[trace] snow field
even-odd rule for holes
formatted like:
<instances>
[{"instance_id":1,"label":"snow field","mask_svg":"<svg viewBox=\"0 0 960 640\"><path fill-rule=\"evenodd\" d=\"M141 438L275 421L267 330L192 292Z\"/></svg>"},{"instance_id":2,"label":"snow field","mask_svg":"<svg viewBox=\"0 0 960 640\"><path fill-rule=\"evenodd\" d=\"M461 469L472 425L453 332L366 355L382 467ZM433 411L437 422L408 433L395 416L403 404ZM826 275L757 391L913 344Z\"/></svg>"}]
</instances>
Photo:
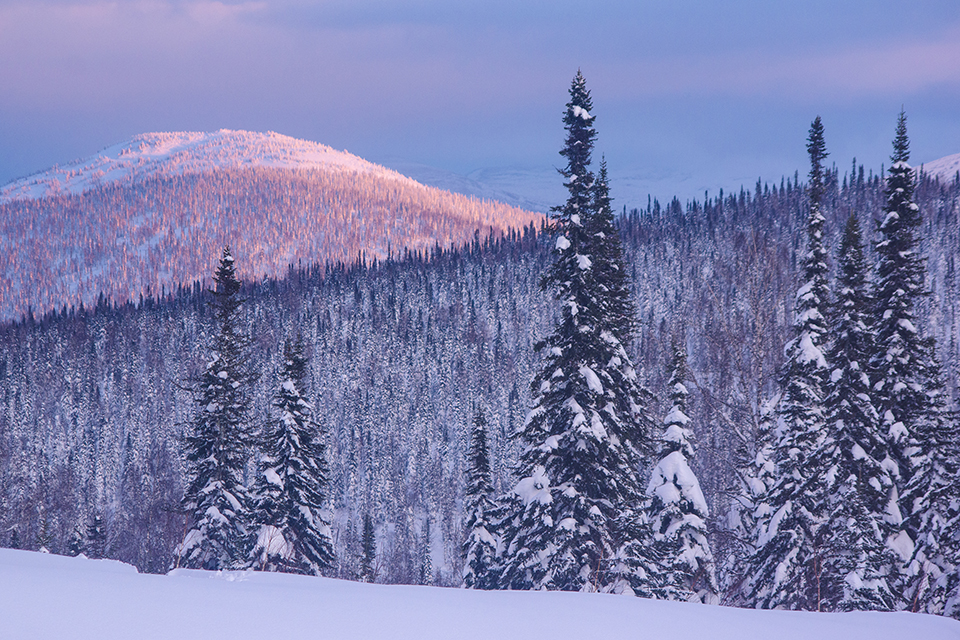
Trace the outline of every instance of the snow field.
<instances>
[{"instance_id":1,"label":"snow field","mask_svg":"<svg viewBox=\"0 0 960 640\"><path fill-rule=\"evenodd\" d=\"M631 638L685 640L744 640L748 639L815 640L897 639L954 640L960 637L960 622L948 618L906 613L868 613L826 614L780 611L757 611L611 595L547 592L491 592L429 587L374 585L322 578L252 572L209 572L177 569L167 576L138 574L134 568L116 561L73 558L0 548L0 637L11 640L216 639L312 638L418 640L444 639Z\"/></svg>"}]
</instances>

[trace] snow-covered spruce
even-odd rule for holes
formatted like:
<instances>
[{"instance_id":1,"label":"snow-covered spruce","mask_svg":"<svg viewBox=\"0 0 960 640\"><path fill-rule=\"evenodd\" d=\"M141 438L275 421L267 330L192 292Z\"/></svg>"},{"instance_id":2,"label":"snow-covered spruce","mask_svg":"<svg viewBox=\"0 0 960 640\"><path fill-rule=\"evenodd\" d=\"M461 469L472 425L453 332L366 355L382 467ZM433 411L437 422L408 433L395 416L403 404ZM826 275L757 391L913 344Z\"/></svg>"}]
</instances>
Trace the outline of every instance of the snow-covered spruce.
<instances>
[{"instance_id":1,"label":"snow-covered spruce","mask_svg":"<svg viewBox=\"0 0 960 640\"><path fill-rule=\"evenodd\" d=\"M495 511L487 437L487 420L481 408L476 409L469 453L469 464L465 500L466 521L464 526L465 536L463 547L464 563L463 586L467 588L484 589L497 589L496 563L497 541L493 519Z\"/></svg>"},{"instance_id":2,"label":"snow-covered spruce","mask_svg":"<svg viewBox=\"0 0 960 640\"><path fill-rule=\"evenodd\" d=\"M657 595L665 599L695 601L718 605L719 600L714 559L707 537L706 523L708 508L698 480L688 464L695 454L687 409L689 392L684 384L687 372L686 353L682 345L675 341L668 385L671 407L664 419L664 432L661 438L660 459L652 471L647 493L651 501L649 513L660 560L662 573Z\"/></svg>"},{"instance_id":3,"label":"snow-covered spruce","mask_svg":"<svg viewBox=\"0 0 960 640\"><path fill-rule=\"evenodd\" d=\"M959 508L956 496L960 494L958 443L956 418L946 413L944 387L932 340L919 334L915 314L920 301L927 293L925 285L926 268L916 233L921 224L920 210L913 200L915 174L909 163L909 147L905 115L902 111L898 120L891 165L886 182L887 201L875 248L878 258L874 313L876 325L876 347L871 364L876 376L874 391L890 458L886 461L897 487L902 518L899 530L889 538L889 546L900 554L903 564L900 579L894 587L909 610L942 613L950 590L949 574L956 571L960 549L949 541L957 536L947 528Z\"/></svg>"},{"instance_id":4,"label":"snow-covered spruce","mask_svg":"<svg viewBox=\"0 0 960 640\"><path fill-rule=\"evenodd\" d=\"M885 440L879 428L879 418L871 398L871 388L867 367L873 344L866 287L866 264L859 223L855 215L850 215L839 248L836 300L829 316L829 333L832 338L827 355L832 370L826 386L825 408L827 436L822 457L827 468L823 497L826 508L825 538L829 543L824 563L840 586L827 591L827 607L832 610L894 610L898 604L888 584L898 563L885 541L900 521L893 481L890 475Z\"/></svg>"},{"instance_id":5,"label":"snow-covered spruce","mask_svg":"<svg viewBox=\"0 0 960 640\"><path fill-rule=\"evenodd\" d=\"M826 343L827 267L823 236L824 218L820 210L823 187L823 160L826 155L821 119L817 117L811 126L807 147L811 162L807 232L807 249L802 262L802 283L797 292L794 317L795 337L785 348L786 358L780 380L782 395L778 408L775 451L776 481L759 507L756 549L748 565L743 594L748 603L759 608L822 609L829 572L825 568L826 545L821 528L824 518L824 462L821 457L825 434L823 409L824 389L828 371L824 350Z\"/></svg>"},{"instance_id":6,"label":"snow-covered spruce","mask_svg":"<svg viewBox=\"0 0 960 640\"><path fill-rule=\"evenodd\" d=\"M623 271L622 258L614 248L599 253L596 246L617 235L614 229L600 237L595 208L598 199L607 202L605 193L599 195L589 166L594 137L592 105L583 77L579 72L573 82L564 122L568 135L562 153L568 164L562 171L569 193L566 204L552 211L556 234L556 259L543 280L544 287L552 287L561 304L561 319L551 335L539 346L547 355L531 387L536 402L519 435L523 449L515 471L520 480L503 501L498 530L502 540L499 571L501 588L653 593L649 584L656 576L644 566L646 549L639 549L638 539L650 542L641 516L643 500L638 473L650 440L650 421L646 413L647 393L642 389L619 336L630 336L629 327L619 326L606 312L629 301L612 302L608 297L619 294L606 283L612 268Z\"/></svg>"},{"instance_id":7,"label":"snow-covered spruce","mask_svg":"<svg viewBox=\"0 0 960 640\"><path fill-rule=\"evenodd\" d=\"M374 582L377 576L376 557L376 534L371 516L368 513L363 516L363 526L361 542L361 551L359 577L362 582Z\"/></svg>"},{"instance_id":8,"label":"snow-covered spruce","mask_svg":"<svg viewBox=\"0 0 960 640\"><path fill-rule=\"evenodd\" d=\"M318 575L332 566L334 556L328 515L324 512L328 477L324 436L313 416L312 406L302 397L307 363L302 340L299 336L295 342L285 341L283 350L284 364L274 402L277 416L267 428L261 443L262 453L254 494L255 498L254 528L258 534L251 556L251 566L256 569Z\"/></svg>"},{"instance_id":9,"label":"snow-covered spruce","mask_svg":"<svg viewBox=\"0 0 960 640\"><path fill-rule=\"evenodd\" d=\"M253 440L250 422L250 388L254 379L246 353L250 339L239 331L240 282L237 278L234 261L229 249L225 247L214 278L213 305L216 325L209 349L213 353L203 373L193 381L192 390L196 407L189 433L185 439L188 481L182 503L188 519L188 530L175 551L174 565L191 568L226 569L245 565L250 544L249 522L252 499L243 482L243 471L247 461L247 451Z\"/></svg>"}]
</instances>

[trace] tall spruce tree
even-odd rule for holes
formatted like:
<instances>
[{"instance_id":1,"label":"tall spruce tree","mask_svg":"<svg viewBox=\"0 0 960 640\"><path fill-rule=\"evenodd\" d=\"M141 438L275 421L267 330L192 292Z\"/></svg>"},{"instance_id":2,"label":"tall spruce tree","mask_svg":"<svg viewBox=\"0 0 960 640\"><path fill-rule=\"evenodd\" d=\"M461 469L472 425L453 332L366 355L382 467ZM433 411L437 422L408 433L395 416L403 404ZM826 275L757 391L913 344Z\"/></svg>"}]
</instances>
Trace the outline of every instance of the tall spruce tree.
<instances>
[{"instance_id":1,"label":"tall spruce tree","mask_svg":"<svg viewBox=\"0 0 960 640\"><path fill-rule=\"evenodd\" d=\"M361 546L360 571L360 581L371 583L376 580L376 535L372 519L367 512L363 518L363 526Z\"/></svg>"},{"instance_id":2,"label":"tall spruce tree","mask_svg":"<svg viewBox=\"0 0 960 640\"><path fill-rule=\"evenodd\" d=\"M875 246L878 259L874 311L877 347L871 360L876 377L874 389L889 454L888 462L899 496L900 529L889 538L889 544L900 556L904 564L896 588L909 610L942 613L947 597L944 578L957 566L960 550L952 543L949 525L958 509L958 437L955 419L946 410L944 385L932 338L924 338L917 329L916 313L920 300L927 294L925 261L919 249L920 210L913 200L915 176L910 164L905 112L899 113L891 165L886 180L886 212L879 226L879 238Z\"/></svg>"},{"instance_id":3,"label":"tall spruce tree","mask_svg":"<svg viewBox=\"0 0 960 640\"><path fill-rule=\"evenodd\" d=\"M312 416L312 407L303 396L307 363L302 338L298 337L295 342L285 341L283 349L284 362L274 400L276 416L266 429L261 442L262 452L254 493L256 506L254 516L257 538L252 555L252 566L266 570L318 575L332 566L334 556L328 515L324 512L329 474L326 459L326 448L320 428Z\"/></svg>"},{"instance_id":4,"label":"tall spruce tree","mask_svg":"<svg viewBox=\"0 0 960 640\"><path fill-rule=\"evenodd\" d=\"M698 480L688 464L694 455L693 434L688 425L691 420L687 414L689 393L684 383L688 374L686 352L682 344L675 340L668 384L670 408L664 419L664 432L661 438L660 459L653 469L647 491L651 499L650 516L662 566L660 596L666 599L696 601L711 604L719 604L714 558L707 537L706 523L708 508Z\"/></svg>"},{"instance_id":5,"label":"tall spruce tree","mask_svg":"<svg viewBox=\"0 0 960 640\"><path fill-rule=\"evenodd\" d=\"M802 283L796 295L794 326L795 337L785 348L786 359L780 378L782 394L778 409L775 452L776 480L763 503L757 506L761 520L755 552L749 564L749 576L745 583L747 600L759 608L822 609L824 566L826 540L820 526L824 520L823 491L824 462L820 457L825 436L823 408L824 388L828 371L824 351L826 345L827 265L823 239L824 219L821 208L824 187L822 162L826 155L822 124L818 115L811 126L807 147L811 163L808 190L807 249L802 260Z\"/></svg>"},{"instance_id":6,"label":"tall spruce tree","mask_svg":"<svg viewBox=\"0 0 960 640\"><path fill-rule=\"evenodd\" d=\"M196 409L185 443L188 478L182 504L188 518L188 529L176 552L175 563L186 567L216 570L245 566L250 546L250 513L252 499L244 483L244 470L253 436L250 418L251 392L254 376L249 367L247 352L250 341L240 328L241 286L229 248L225 248L214 276L215 286L212 290L215 325L212 338L208 346L211 356L203 372L193 381L192 390Z\"/></svg>"},{"instance_id":7,"label":"tall spruce tree","mask_svg":"<svg viewBox=\"0 0 960 640\"><path fill-rule=\"evenodd\" d=\"M872 401L868 367L872 344L866 276L867 267L858 219L852 214L846 224L838 254L837 295L830 314L829 331L832 338L827 354L831 369L825 402L827 437L822 456L828 466L823 496L827 509L826 538L829 550L825 561L834 587L823 591L830 597L829 608L845 610L892 610L898 606L888 583L897 563L885 541L900 519L890 514L890 501L895 495L893 481L883 462L887 457L886 441L879 429L879 417Z\"/></svg>"},{"instance_id":8,"label":"tall spruce tree","mask_svg":"<svg viewBox=\"0 0 960 640\"><path fill-rule=\"evenodd\" d=\"M107 537L102 515L96 514L89 523L86 532L86 540L83 546L84 553L90 558L95 559L105 558Z\"/></svg>"},{"instance_id":9,"label":"tall spruce tree","mask_svg":"<svg viewBox=\"0 0 960 640\"><path fill-rule=\"evenodd\" d=\"M608 283L616 254L597 250L618 235L614 229L600 237L595 208L599 195L590 164L595 133L591 98L580 72L573 81L564 117L567 139L561 154L568 162L562 171L569 194L566 204L553 210L556 260L543 278L543 286L553 288L561 306L561 318L553 332L538 348L546 353L542 368L531 383L535 404L519 434L523 449L515 472L520 479L513 491L504 499L502 520L497 524L501 537L500 586L512 589L593 590L629 593L654 578L643 570L644 557L632 543L640 536L642 497L638 473L649 445L650 433L645 396L620 336L629 336L631 331L606 313L615 306L609 298L613 289Z\"/></svg>"},{"instance_id":10,"label":"tall spruce tree","mask_svg":"<svg viewBox=\"0 0 960 640\"><path fill-rule=\"evenodd\" d=\"M497 542L493 520L495 510L487 437L487 421L482 409L477 408L474 421L469 454L469 466L465 499L467 518L464 528L465 536L463 547L464 563L463 586L467 588L484 589L497 589L496 564Z\"/></svg>"}]
</instances>

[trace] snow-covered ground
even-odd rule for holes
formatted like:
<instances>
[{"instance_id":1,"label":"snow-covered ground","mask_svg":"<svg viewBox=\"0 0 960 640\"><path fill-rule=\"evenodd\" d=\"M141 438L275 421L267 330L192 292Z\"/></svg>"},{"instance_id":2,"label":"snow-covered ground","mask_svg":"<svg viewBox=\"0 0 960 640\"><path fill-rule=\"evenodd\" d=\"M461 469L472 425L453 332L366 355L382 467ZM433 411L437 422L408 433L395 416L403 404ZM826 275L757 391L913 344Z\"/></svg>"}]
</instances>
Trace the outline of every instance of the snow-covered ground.
<instances>
[{"instance_id":1,"label":"snow-covered ground","mask_svg":"<svg viewBox=\"0 0 960 640\"><path fill-rule=\"evenodd\" d=\"M329 579L250 572L214 573L179 569L166 576L138 574L134 568L115 561L98 561L3 549L0 553L0 637L13 640L205 639L328 638L339 639L442 639L635 638L673 640L821 640L890 639L957 640L960 636L960 622L945 618L905 613L824 614L774 611L753 611L705 605L645 600L626 596L536 592L482 592L430 587L370 585Z\"/></svg>"},{"instance_id":2,"label":"snow-covered ground","mask_svg":"<svg viewBox=\"0 0 960 640\"><path fill-rule=\"evenodd\" d=\"M18 198L39 198L60 193L81 193L102 184L140 179L160 175L177 175L206 172L219 168L265 167L287 169L308 168L333 168L375 173L405 180L410 179L345 151L338 151L318 143L298 139L272 132L262 133L243 131L221 130L214 132L168 132L140 134L128 141L110 146L93 155L16 180L0 188L0 204Z\"/></svg>"}]
</instances>

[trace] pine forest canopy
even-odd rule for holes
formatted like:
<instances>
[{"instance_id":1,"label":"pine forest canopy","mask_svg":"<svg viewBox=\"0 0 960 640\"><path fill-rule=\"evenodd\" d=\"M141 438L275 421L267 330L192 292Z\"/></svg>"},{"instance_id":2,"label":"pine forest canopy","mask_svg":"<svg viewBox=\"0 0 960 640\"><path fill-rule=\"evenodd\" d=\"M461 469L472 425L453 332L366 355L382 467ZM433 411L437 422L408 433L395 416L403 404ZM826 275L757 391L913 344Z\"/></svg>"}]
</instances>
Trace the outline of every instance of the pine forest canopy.
<instances>
[{"instance_id":1,"label":"pine forest canopy","mask_svg":"<svg viewBox=\"0 0 960 640\"><path fill-rule=\"evenodd\" d=\"M508 495L525 477L517 463L527 445L513 436L523 428L531 402L526 386L535 379L542 390L544 354L534 349L573 316L540 288L542 273L553 288L569 282L555 266L559 237L532 226L463 245L379 262L302 267L243 287L236 331L250 337L247 361L260 379L273 381L284 365L283 340L301 333L308 363L300 392L312 403L312 414L328 431L330 525L334 564L326 574L387 582L459 585L464 574L465 495L477 406L483 407L490 485L495 496ZM813 317L794 305L800 285L810 279L809 240L818 234L826 255L834 256L851 213L862 221L864 262L874 265L883 250L875 224L887 219L887 183L856 164L848 175L823 165L819 206L823 230L810 229L810 193L796 178L688 204L655 202L616 218L625 264L622 284L635 306L632 326L609 330L651 394L645 401L649 416L686 416L697 447L682 447L701 488L707 511L683 512L705 520L713 556L702 553L703 567L715 564L715 579L673 583L708 600L714 588L723 602L736 602L745 551L727 516L741 507L732 490L741 480L736 467L762 434L775 432L762 408L786 380L784 346L799 335L793 321ZM208 361L197 346L207 344L217 325L208 294L196 285L159 298L48 314L5 325L0 343L0 540L33 548L41 533L51 552L67 552L74 531L102 513L108 555L150 571L165 571L185 532L181 500L188 471L179 446L196 408L183 382L201 374ZM947 405L956 406L960 365L960 290L955 271L960 238L960 183L920 178L912 197L922 215L914 229L932 295L916 297L912 324L920 335L935 338ZM256 421L271 415L278 397L275 383L252 385L248 408ZM635 440L643 456L642 494L654 463L671 457L673 449L643 445ZM674 339L680 335L688 358L682 384L689 396L677 397ZM579 270L603 256L586 233L581 243L594 253L575 252L569 266ZM604 211L605 193L574 194L568 204ZM956 514L925 512L903 519L913 535L932 518L949 519ZM848 264L828 257L821 276L832 287ZM625 320L628 305L603 303L595 313ZM931 550L918 560L915 577L940 560ZM936 478L943 466L932 463L915 469ZM621 571L635 592L645 589L630 571ZM238 264L258 254L234 246ZM582 175L571 157L565 181ZM586 392L595 393L592 377L580 370ZM699 529L691 528L685 544L698 540ZM572 209L559 213L575 228ZM938 540L949 542L952 520ZM244 472L253 478L256 464L251 459ZM770 460L784 460L773 445ZM915 580L901 590L920 588Z\"/></svg>"}]
</instances>

